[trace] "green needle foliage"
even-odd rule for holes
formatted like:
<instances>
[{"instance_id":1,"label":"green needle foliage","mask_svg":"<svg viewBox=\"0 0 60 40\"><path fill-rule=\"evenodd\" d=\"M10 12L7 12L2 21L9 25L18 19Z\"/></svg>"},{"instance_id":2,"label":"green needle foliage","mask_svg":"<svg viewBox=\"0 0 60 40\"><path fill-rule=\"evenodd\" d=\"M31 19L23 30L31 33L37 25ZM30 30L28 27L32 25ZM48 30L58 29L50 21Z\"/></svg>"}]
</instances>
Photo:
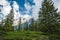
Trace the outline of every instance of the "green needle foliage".
<instances>
[{"instance_id":1,"label":"green needle foliage","mask_svg":"<svg viewBox=\"0 0 60 40\"><path fill-rule=\"evenodd\" d=\"M7 16L6 20L5 21L5 30L8 31L13 31L14 30L12 24L13 26L13 18L14 18L13 7L10 12Z\"/></svg>"},{"instance_id":2,"label":"green needle foliage","mask_svg":"<svg viewBox=\"0 0 60 40\"><path fill-rule=\"evenodd\" d=\"M38 26L40 30L40 31L53 33L54 32L57 30L58 26L56 26L60 24L59 23L58 21L60 17L59 13L56 11L59 10L54 7L54 4L52 0L43 0L42 5L39 12L38 25Z\"/></svg>"}]
</instances>

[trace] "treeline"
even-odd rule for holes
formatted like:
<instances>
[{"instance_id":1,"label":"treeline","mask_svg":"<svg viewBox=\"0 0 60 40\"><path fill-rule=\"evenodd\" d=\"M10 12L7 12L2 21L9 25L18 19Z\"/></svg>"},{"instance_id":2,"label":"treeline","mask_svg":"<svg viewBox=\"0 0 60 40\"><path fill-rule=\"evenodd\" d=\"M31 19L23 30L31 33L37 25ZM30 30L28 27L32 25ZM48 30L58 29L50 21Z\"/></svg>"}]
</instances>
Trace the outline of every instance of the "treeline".
<instances>
[{"instance_id":1,"label":"treeline","mask_svg":"<svg viewBox=\"0 0 60 40\"><path fill-rule=\"evenodd\" d=\"M13 23L14 21L14 12L13 8L12 8L9 14L7 14L5 19L4 19L1 17L2 18L1 21L2 19L0 26L1 27L3 27L4 31L8 32L12 31L16 31L13 29L15 28L17 32L18 31L21 31L22 29L28 31L28 30L30 31L34 31L38 28L36 28L37 22L38 21L36 21L32 18L31 17L30 21L26 21L23 25L25 27L20 26L22 25L21 22L21 17L19 18L18 25L17 24L16 29L15 27ZM1 15L1 11L3 10L0 10L0 15ZM29 23L30 23L30 24L29 25Z\"/></svg>"}]
</instances>

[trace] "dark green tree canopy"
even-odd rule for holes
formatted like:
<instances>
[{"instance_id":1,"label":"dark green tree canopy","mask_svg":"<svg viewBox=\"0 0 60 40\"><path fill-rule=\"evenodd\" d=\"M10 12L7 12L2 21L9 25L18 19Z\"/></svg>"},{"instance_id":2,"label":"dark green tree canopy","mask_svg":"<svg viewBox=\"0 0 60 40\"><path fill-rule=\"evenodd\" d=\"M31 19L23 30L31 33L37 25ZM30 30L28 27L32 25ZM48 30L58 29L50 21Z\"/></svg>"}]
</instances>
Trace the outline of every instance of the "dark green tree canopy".
<instances>
[{"instance_id":1,"label":"dark green tree canopy","mask_svg":"<svg viewBox=\"0 0 60 40\"><path fill-rule=\"evenodd\" d=\"M54 7L54 2L51 0L43 0L42 5L39 12L39 16L38 21L39 19L38 23L39 21L38 25L39 25L41 30L51 31L55 31L58 26L57 25L58 21L56 20L60 20L57 18L60 18L60 17L57 11L59 10Z\"/></svg>"}]
</instances>

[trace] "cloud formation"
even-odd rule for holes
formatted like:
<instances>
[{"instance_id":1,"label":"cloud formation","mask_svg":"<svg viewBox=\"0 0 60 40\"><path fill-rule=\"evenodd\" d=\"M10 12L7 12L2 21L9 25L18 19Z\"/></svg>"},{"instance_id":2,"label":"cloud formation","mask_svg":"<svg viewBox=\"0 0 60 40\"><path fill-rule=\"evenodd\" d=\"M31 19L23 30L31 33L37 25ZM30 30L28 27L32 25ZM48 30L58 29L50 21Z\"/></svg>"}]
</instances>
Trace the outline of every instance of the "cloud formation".
<instances>
[{"instance_id":1,"label":"cloud formation","mask_svg":"<svg viewBox=\"0 0 60 40\"><path fill-rule=\"evenodd\" d=\"M37 17L38 19L38 12L40 11L41 3L42 0L34 0L35 5L33 7L32 11L32 15L36 21Z\"/></svg>"},{"instance_id":2,"label":"cloud formation","mask_svg":"<svg viewBox=\"0 0 60 40\"><path fill-rule=\"evenodd\" d=\"M21 12L19 12L19 6L16 2L15 0L13 4L14 14L14 19L18 19L21 15Z\"/></svg>"},{"instance_id":3,"label":"cloud formation","mask_svg":"<svg viewBox=\"0 0 60 40\"><path fill-rule=\"evenodd\" d=\"M25 13L28 14L30 12L31 8L30 4L27 2L26 1L24 5L26 10Z\"/></svg>"},{"instance_id":4,"label":"cloud formation","mask_svg":"<svg viewBox=\"0 0 60 40\"><path fill-rule=\"evenodd\" d=\"M35 3L35 5L33 5L32 6L29 4L29 2L25 2L25 7L27 10L26 13L29 13L30 11L31 10L32 13L32 17L36 20L38 18L38 13L40 11L40 8L41 8L41 4L43 0L33 0L33 3ZM59 4L60 3L60 0L57 1L57 0L53 0L55 7L58 8L58 11L60 11L60 5ZM32 9L32 10L31 9Z\"/></svg>"},{"instance_id":5,"label":"cloud formation","mask_svg":"<svg viewBox=\"0 0 60 40\"><path fill-rule=\"evenodd\" d=\"M0 5L3 5L2 10L2 14L3 12L4 16L8 14L10 12L11 8L10 3L9 3L5 0L0 0Z\"/></svg>"},{"instance_id":6,"label":"cloud formation","mask_svg":"<svg viewBox=\"0 0 60 40\"><path fill-rule=\"evenodd\" d=\"M2 10L3 15L4 13L4 19L6 16L7 15L11 12L10 11L12 8L9 2L5 0L0 0L0 5L3 5ZM15 0L13 4L14 14L14 19L16 19L20 17L19 6Z\"/></svg>"},{"instance_id":7,"label":"cloud formation","mask_svg":"<svg viewBox=\"0 0 60 40\"><path fill-rule=\"evenodd\" d=\"M28 13L31 11L32 15L32 17L36 20L38 17L38 13L40 9L39 9L41 6L41 1L43 0L33 0L33 4L34 3L36 4L31 6L29 3L30 2L25 2L25 7L27 11L25 12Z\"/></svg>"}]
</instances>

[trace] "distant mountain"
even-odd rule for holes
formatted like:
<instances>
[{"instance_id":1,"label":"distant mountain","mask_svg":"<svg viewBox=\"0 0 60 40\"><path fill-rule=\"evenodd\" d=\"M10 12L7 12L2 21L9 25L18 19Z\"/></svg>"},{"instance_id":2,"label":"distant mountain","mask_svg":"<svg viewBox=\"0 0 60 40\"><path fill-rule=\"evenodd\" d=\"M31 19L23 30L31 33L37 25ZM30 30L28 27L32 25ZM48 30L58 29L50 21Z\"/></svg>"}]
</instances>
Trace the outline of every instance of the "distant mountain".
<instances>
[{"instance_id":1,"label":"distant mountain","mask_svg":"<svg viewBox=\"0 0 60 40\"><path fill-rule=\"evenodd\" d=\"M22 31L25 27L29 26L28 27L29 29L30 25L30 24L32 20L31 21L32 17L28 16L30 17L25 19L26 20L20 20L23 21L21 24L21 27L20 27ZM15 22L13 23L15 24L14 27L15 30L18 29L18 22L19 20L16 20L16 25ZM22 19L23 19L23 18L22 17Z\"/></svg>"},{"instance_id":2,"label":"distant mountain","mask_svg":"<svg viewBox=\"0 0 60 40\"><path fill-rule=\"evenodd\" d=\"M28 21L32 18L31 16L26 14L27 15L23 15L21 18L21 24L23 24ZM19 22L19 18L17 19L15 19L13 25L13 26L17 26Z\"/></svg>"}]
</instances>

